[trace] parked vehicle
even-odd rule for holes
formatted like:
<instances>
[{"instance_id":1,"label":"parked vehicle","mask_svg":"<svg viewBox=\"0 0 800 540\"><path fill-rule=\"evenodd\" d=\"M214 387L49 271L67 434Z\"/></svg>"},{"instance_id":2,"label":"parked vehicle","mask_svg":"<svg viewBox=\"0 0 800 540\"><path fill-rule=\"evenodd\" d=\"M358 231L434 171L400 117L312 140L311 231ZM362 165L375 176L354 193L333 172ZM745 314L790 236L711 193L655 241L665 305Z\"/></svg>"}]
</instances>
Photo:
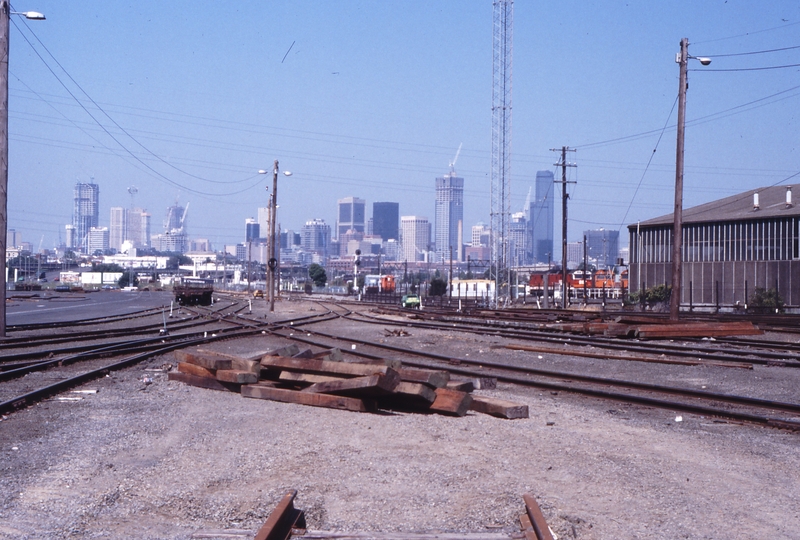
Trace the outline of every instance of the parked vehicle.
<instances>
[{"instance_id":1,"label":"parked vehicle","mask_svg":"<svg viewBox=\"0 0 800 540\"><path fill-rule=\"evenodd\" d=\"M403 296L401 302L401 306L404 308L414 308L418 309L421 304L420 297L415 294L409 294Z\"/></svg>"},{"instance_id":2,"label":"parked vehicle","mask_svg":"<svg viewBox=\"0 0 800 540\"><path fill-rule=\"evenodd\" d=\"M213 279L193 278L183 278L182 284L176 285L173 289L176 301L181 305L211 305L212 301L213 283Z\"/></svg>"}]
</instances>

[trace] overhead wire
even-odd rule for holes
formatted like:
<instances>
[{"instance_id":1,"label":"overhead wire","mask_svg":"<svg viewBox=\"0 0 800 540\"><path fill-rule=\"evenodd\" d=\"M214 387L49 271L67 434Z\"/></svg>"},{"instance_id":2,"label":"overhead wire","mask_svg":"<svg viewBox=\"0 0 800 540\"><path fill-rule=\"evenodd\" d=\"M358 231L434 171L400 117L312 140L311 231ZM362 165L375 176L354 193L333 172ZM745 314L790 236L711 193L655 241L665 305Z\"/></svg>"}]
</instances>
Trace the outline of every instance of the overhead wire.
<instances>
[{"instance_id":1,"label":"overhead wire","mask_svg":"<svg viewBox=\"0 0 800 540\"><path fill-rule=\"evenodd\" d=\"M157 177L183 190L200 195L218 196L221 194L202 191L186 186L175 181L153 168L140 158L102 124L99 120L75 95L46 61L18 25L12 18L11 21L36 55L64 89L92 120L131 157ZM26 26L27 30L32 34L52 59L67 76L81 91L112 123L150 155L176 170L200 180L216 183L228 183L217 181L208 180L184 171L167 162L151 151L132 136L104 111L74 79L58 61L30 28Z\"/></svg>"}]
</instances>

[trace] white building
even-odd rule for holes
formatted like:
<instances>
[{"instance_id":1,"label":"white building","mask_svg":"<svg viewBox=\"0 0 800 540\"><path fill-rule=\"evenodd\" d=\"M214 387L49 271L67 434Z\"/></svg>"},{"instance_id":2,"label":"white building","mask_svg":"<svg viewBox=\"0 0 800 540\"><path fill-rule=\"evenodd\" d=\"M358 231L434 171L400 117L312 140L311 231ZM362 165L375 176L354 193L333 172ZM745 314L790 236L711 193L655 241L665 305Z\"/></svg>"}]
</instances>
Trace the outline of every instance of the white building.
<instances>
[{"instance_id":1,"label":"white building","mask_svg":"<svg viewBox=\"0 0 800 540\"><path fill-rule=\"evenodd\" d=\"M430 250L431 238L431 226L427 217L413 216L401 216L401 253L398 258L404 261L414 261L423 260L426 253Z\"/></svg>"},{"instance_id":2,"label":"white building","mask_svg":"<svg viewBox=\"0 0 800 540\"><path fill-rule=\"evenodd\" d=\"M92 254L98 251L102 253L109 249L109 229L106 227L93 227L88 231L87 240L87 253Z\"/></svg>"}]
</instances>

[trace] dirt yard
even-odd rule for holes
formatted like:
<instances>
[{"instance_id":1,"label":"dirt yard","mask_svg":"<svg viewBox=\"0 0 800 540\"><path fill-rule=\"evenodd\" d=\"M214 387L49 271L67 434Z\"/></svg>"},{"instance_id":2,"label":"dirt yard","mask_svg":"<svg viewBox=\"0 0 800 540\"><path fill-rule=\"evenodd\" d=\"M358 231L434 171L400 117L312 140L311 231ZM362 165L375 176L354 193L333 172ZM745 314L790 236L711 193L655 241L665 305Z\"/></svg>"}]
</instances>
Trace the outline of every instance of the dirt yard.
<instances>
[{"instance_id":1,"label":"dirt yard","mask_svg":"<svg viewBox=\"0 0 800 540\"><path fill-rule=\"evenodd\" d=\"M81 387L99 391L78 401L47 401L2 418L0 422L0 539L92 538L186 539L215 529L257 530L286 491L298 489L295 505L306 512L309 529L335 531L516 533L526 491L534 494L558 539L800 539L800 434L712 420L678 413L503 385L482 394L529 404L530 419L504 420L474 413L461 418L407 413L366 414L285 404L186 386L150 369L176 361L167 355ZM782 399L797 402L797 383L775 368L758 368L744 374L721 368L638 366L636 376L714 386L734 392L749 384L795 389ZM453 354L554 364L560 361L495 348L501 339L414 330L394 343ZM245 353L283 346L287 341L266 337L217 343L213 348L230 353ZM326 331L353 332L363 338L379 340L382 327L342 322L325 324ZM285 316L312 309L299 303L277 304ZM603 370L597 363L580 369Z\"/></svg>"}]
</instances>

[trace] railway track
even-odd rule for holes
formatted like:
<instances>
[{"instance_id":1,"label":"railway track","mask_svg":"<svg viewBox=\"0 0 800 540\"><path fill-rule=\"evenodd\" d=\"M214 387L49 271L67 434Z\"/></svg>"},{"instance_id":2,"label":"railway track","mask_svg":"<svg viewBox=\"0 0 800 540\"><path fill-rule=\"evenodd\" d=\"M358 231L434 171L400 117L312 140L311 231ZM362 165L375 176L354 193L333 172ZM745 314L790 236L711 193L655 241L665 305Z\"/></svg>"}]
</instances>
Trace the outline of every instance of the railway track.
<instances>
[{"instance_id":1,"label":"railway track","mask_svg":"<svg viewBox=\"0 0 800 540\"><path fill-rule=\"evenodd\" d=\"M532 324L527 320L523 322L517 319L509 320L505 318L484 319L468 316L456 316L449 313L445 315L422 315L423 321L413 322L416 327L436 328L499 336L559 345L584 346L600 349L698 359L719 362L745 362L753 364L800 368L800 344L781 341L738 338L714 338L715 350L709 351L709 340L691 338L683 339L681 345L660 341L644 341L636 339L624 339L594 335L567 334ZM409 323L374 317L360 313L361 317L379 319L382 324L403 326ZM380 308L383 313L408 315L408 311Z\"/></svg>"},{"instance_id":2,"label":"railway track","mask_svg":"<svg viewBox=\"0 0 800 540\"><path fill-rule=\"evenodd\" d=\"M339 347L356 356L383 360L389 355L401 355L405 365L446 370L454 375L474 377L494 377L499 381L526 387L585 396L622 403L630 403L732 421L800 431L800 405L794 403L610 378L543 369L483 359L479 360L397 346L313 329L314 325L340 318L359 324L417 328L436 331L483 332L491 336L538 341L554 339L563 347L565 336L551 336L525 328L488 327L475 320L443 321L421 320L397 321L329 302L318 303L322 308L319 313L268 323L241 313L250 306L245 300L227 300L208 308L185 308L187 320L171 325L169 335L153 335L156 327L142 312L130 318L116 317L114 323L128 323L135 318L142 322L142 329L127 328L127 339L99 341L102 329L89 331L82 339L80 333L31 339L30 350L26 351L17 343L0 346L0 353L15 349L17 355L30 354L40 356L13 364L4 353L0 368L0 414L4 414L106 374L178 348L200 345L215 341L264 333L323 348ZM43 369L60 378L57 382L17 391L12 382L27 374ZM61 338L82 341L71 352L56 346ZM740 353L719 355L729 362L740 362L745 350L753 357L754 350L743 349ZM671 343L664 351L669 354L677 353L680 347ZM580 345L601 346L591 340ZM631 342L626 340L620 347L629 347ZM570 335L569 342L581 341ZM690 349L691 356L702 351ZM352 350L352 344L359 344L358 350ZM647 347L652 354L654 348L650 343ZM614 345L612 339L605 347Z\"/></svg>"},{"instance_id":3,"label":"railway track","mask_svg":"<svg viewBox=\"0 0 800 540\"><path fill-rule=\"evenodd\" d=\"M192 323L181 327L181 332L108 342L98 339L97 331L87 332L84 345L75 346L70 354L65 354L65 348L48 349L41 347L42 342L52 347L52 337L46 337L41 340L30 339L30 347L36 350L21 351L12 356L4 354L0 366L0 414L6 414L75 387L88 381L102 377L113 371L125 368L175 349L206 344L217 341L263 334L270 325L241 315L241 311L249 307L249 303L238 300L207 308L196 306L185 310L193 312ZM333 317L328 311L317 314L279 321L274 324L285 325L300 324L311 319L329 320ZM47 371L48 379L57 379L55 383L43 384L39 381L30 381L25 375ZM39 359L22 362L12 358L18 358L29 355ZM118 317L115 322L130 322L138 317ZM82 336L79 332L65 337L72 340L80 341ZM129 328L127 336L137 336L141 333ZM152 327L146 326L143 332L153 333ZM19 342L12 347L19 348Z\"/></svg>"},{"instance_id":4,"label":"railway track","mask_svg":"<svg viewBox=\"0 0 800 540\"><path fill-rule=\"evenodd\" d=\"M356 344L361 346L357 351L344 347L350 354L372 359L385 359L387 354L401 354L403 363L410 366L445 370L455 375L474 377L495 377L499 381L526 387L583 395L610 401L635 404L736 422L742 422L800 432L800 404L699 390L629 381L612 378L583 375L490 361L484 358L478 360L419 350L309 329L308 324L303 327L303 335L288 328L276 329L272 333L288 339L323 348ZM330 310L343 317L360 322L385 325L387 321L358 317L351 309L326 304ZM412 328L416 326L415 320L402 325Z\"/></svg>"}]
</instances>

